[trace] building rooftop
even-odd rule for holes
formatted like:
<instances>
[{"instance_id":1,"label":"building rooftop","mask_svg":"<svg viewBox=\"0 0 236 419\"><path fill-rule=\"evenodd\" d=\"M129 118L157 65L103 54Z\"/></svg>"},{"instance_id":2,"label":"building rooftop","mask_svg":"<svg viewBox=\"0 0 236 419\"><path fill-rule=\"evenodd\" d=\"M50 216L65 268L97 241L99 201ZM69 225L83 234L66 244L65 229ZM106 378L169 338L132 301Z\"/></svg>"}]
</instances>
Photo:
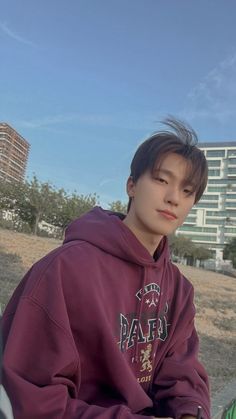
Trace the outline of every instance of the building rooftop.
<instances>
[{"instance_id":1,"label":"building rooftop","mask_svg":"<svg viewBox=\"0 0 236 419\"><path fill-rule=\"evenodd\" d=\"M201 148L209 148L213 147L211 148L232 147L236 147L236 141L231 141L233 142L227 141L229 142L199 142L198 145Z\"/></svg>"},{"instance_id":2,"label":"building rooftop","mask_svg":"<svg viewBox=\"0 0 236 419\"><path fill-rule=\"evenodd\" d=\"M19 138L30 148L30 143L20 134L15 130L12 126L5 122L0 122L0 128L4 129L4 128L9 131L13 133L13 131L15 135Z\"/></svg>"}]
</instances>

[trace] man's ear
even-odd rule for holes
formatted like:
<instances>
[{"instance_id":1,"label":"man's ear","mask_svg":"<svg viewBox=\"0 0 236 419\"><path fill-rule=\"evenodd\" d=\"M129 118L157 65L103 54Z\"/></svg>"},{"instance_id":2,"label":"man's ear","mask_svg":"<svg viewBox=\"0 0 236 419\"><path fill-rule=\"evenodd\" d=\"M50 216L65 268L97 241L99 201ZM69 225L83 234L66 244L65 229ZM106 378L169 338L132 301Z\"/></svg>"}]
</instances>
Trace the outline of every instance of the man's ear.
<instances>
[{"instance_id":1,"label":"man's ear","mask_svg":"<svg viewBox=\"0 0 236 419\"><path fill-rule=\"evenodd\" d=\"M131 199L134 195L135 189L135 184L133 180L132 176L129 176L128 180L127 181L126 188L127 194Z\"/></svg>"}]
</instances>

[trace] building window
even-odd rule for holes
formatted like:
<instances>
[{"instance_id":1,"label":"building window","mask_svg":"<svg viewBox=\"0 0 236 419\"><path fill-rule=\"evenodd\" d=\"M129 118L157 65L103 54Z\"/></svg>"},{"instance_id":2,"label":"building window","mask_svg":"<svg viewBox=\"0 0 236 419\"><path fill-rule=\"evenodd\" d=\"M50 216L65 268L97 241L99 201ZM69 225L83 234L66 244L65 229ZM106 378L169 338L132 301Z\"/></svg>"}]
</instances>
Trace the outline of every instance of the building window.
<instances>
[{"instance_id":1,"label":"building window","mask_svg":"<svg viewBox=\"0 0 236 419\"><path fill-rule=\"evenodd\" d=\"M225 157L225 150L207 150L206 152L206 156L209 157Z\"/></svg>"},{"instance_id":2,"label":"building window","mask_svg":"<svg viewBox=\"0 0 236 419\"><path fill-rule=\"evenodd\" d=\"M185 219L185 223L196 223L196 218L194 217L188 217Z\"/></svg>"},{"instance_id":3,"label":"building window","mask_svg":"<svg viewBox=\"0 0 236 419\"><path fill-rule=\"evenodd\" d=\"M226 216L230 218L236 218L236 209L234 210L227 210Z\"/></svg>"},{"instance_id":4,"label":"building window","mask_svg":"<svg viewBox=\"0 0 236 419\"><path fill-rule=\"evenodd\" d=\"M230 207L236 208L236 202L226 202L226 204L225 204L227 208Z\"/></svg>"},{"instance_id":5,"label":"building window","mask_svg":"<svg viewBox=\"0 0 236 419\"><path fill-rule=\"evenodd\" d=\"M226 199L236 199L236 193L234 194L228 194L226 195Z\"/></svg>"},{"instance_id":6,"label":"building window","mask_svg":"<svg viewBox=\"0 0 236 419\"><path fill-rule=\"evenodd\" d=\"M225 193L227 189L225 188L227 187L222 186L224 187L216 186L208 186L207 189L208 192L216 192Z\"/></svg>"},{"instance_id":7,"label":"building window","mask_svg":"<svg viewBox=\"0 0 236 419\"><path fill-rule=\"evenodd\" d=\"M182 231L197 232L213 233L217 233L217 228L213 227L206 227L190 226L184 225L179 228L179 231Z\"/></svg>"},{"instance_id":8,"label":"building window","mask_svg":"<svg viewBox=\"0 0 236 419\"><path fill-rule=\"evenodd\" d=\"M226 226L225 233L228 234L236 234L236 228L230 228Z\"/></svg>"},{"instance_id":9,"label":"building window","mask_svg":"<svg viewBox=\"0 0 236 419\"><path fill-rule=\"evenodd\" d=\"M209 195L205 194L207 195L204 194L201 199L201 201L204 200L214 200L218 201L219 195Z\"/></svg>"},{"instance_id":10,"label":"building window","mask_svg":"<svg viewBox=\"0 0 236 419\"><path fill-rule=\"evenodd\" d=\"M236 156L236 149L234 150L228 150L228 157L232 156Z\"/></svg>"},{"instance_id":11,"label":"building window","mask_svg":"<svg viewBox=\"0 0 236 419\"><path fill-rule=\"evenodd\" d=\"M214 169L209 169L208 171L208 175L211 176L220 176L220 170ZM235 170L234 168L233 170Z\"/></svg>"},{"instance_id":12,"label":"building window","mask_svg":"<svg viewBox=\"0 0 236 419\"><path fill-rule=\"evenodd\" d=\"M211 216L222 217L226 217L228 214L228 212L224 211L206 211L206 216Z\"/></svg>"},{"instance_id":13,"label":"building window","mask_svg":"<svg viewBox=\"0 0 236 419\"><path fill-rule=\"evenodd\" d=\"M215 202L209 203L204 203L198 202L200 203L196 204L196 207L199 208L218 208L218 203L213 203Z\"/></svg>"},{"instance_id":14,"label":"building window","mask_svg":"<svg viewBox=\"0 0 236 419\"><path fill-rule=\"evenodd\" d=\"M225 219L220 219L208 218L207 216L206 220L206 224L221 225L225 225Z\"/></svg>"},{"instance_id":15,"label":"building window","mask_svg":"<svg viewBox=\"0 0 236 419\"><path fill-rule=\"evenodd\" d=\"M199 241L210 242L214 242L218 241L216 240L216 236L210 235L212 236L208 235L205 236L201 235L191 235L191 236L186 234L185 237L189 237L192 240Z\"/></svg>"},{"instance_id":16,"label":"building window","mask_svg":"<svg viewBox=\"0 0 236 419\"><path fill-rule=\"evenodd\" d=\"M230 158L228 164L231 165L236 165L236 158Z\"/></svg>"},{"instance_id":17,"label":"building window","mask_svg":"<svg viewBox=\"0 0 236 419\"><path fill-rule=\"evenodd\" d=\"M232 168L228 167L228 174L232 174L236 175L236 168Z\"/></svg>"},{"instance_id":18,"label":"building window","mask_svg":"<svg viewBox=\"0 0 236 419\"><path fill-rule=\"evenodd\" d=\"M221 185L223 184L225 185L230 184L233 182L229 179L209 179L208 182L208 184L217 184Z\"/></svg>"},{"instance_id":19,"label":"building window","mask_svg":"<svg viewBox=\"0 0 236 419\"><path fill-rule=\"evenodd\" d=\"M208 167L220 167L221 165L221 160L208 160Z\"/></svg>"}]
</instances>

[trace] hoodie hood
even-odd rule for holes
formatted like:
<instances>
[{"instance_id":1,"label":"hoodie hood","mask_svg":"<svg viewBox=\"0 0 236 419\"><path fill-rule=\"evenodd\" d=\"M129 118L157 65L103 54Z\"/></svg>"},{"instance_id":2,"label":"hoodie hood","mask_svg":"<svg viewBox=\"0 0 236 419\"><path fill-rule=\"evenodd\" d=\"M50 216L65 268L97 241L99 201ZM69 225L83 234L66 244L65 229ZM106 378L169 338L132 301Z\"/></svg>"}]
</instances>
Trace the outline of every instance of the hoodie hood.
<instances>
[{"instance_id":1,"label":"hoodie hood","mask_svg":"<svg viewBox=\"0 0 236 419\"><path fill-rule=\"evenodd\" d=\"M125 217L125 215L100 208L101 207L94 207L93 209L76 220L71 223L66 230L64 244L67 243L78 240L87 242L114 256L141 266L158 266L163 264L164 260L169 260L169 254L167 238L163 237L158 247L159 258L155 261L146 248L141 243L132 232L122 221Z\"/></svg>"}]
</instances>

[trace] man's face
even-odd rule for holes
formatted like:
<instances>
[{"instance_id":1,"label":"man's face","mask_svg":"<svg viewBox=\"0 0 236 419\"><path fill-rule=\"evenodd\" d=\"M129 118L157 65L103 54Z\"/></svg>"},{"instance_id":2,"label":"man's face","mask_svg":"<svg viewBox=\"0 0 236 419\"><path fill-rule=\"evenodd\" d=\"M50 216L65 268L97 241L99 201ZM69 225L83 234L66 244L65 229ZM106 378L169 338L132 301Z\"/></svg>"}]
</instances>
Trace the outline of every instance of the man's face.
<instances>
[{"instance_id":1,"label":"man's face","mask_svg":"<svg viewBox=\"0 0 236 419\"><path fill-rule=\"evenodd\" d=\"M165 157L157 170L152 174L148 172L142 175L135 184L131 178L128 179L127 190L129 197L132 197L132 203L127 218L127 223L131 229L141 231L145 234L149 233L155 236L162 236L171 234L182 224L192 207L195 201L195 193L190 179L187 178L188 174L188 163L182 156L172 153Z\"/></svg>"}]
</instances>

